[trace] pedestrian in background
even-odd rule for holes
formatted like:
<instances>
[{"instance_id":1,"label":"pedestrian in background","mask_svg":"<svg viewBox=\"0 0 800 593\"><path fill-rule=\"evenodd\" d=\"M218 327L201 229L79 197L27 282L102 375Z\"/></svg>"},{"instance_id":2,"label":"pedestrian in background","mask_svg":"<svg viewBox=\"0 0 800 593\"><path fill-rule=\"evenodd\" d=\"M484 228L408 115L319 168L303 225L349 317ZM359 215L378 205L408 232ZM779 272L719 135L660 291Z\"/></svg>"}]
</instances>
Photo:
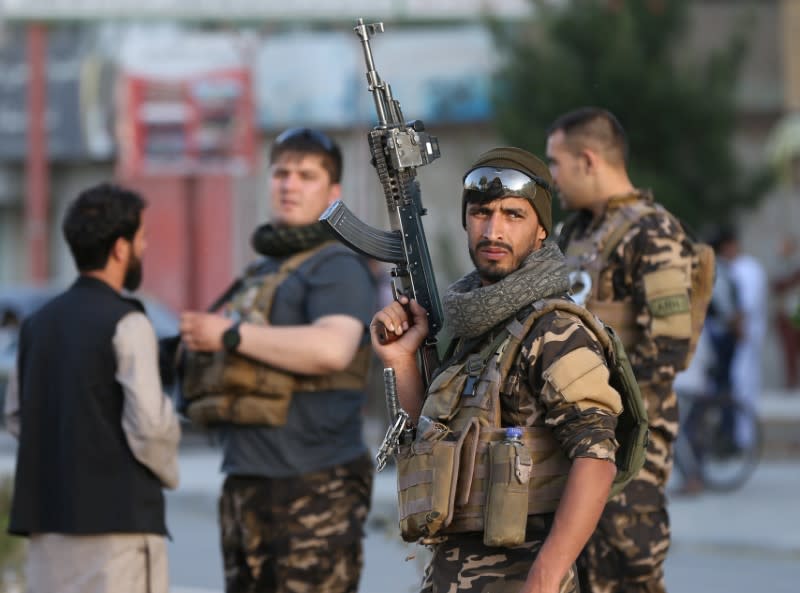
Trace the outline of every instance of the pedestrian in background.
<instances>
[{"instance_id":1,"label":"pedestrian in background","mask_svg":"<svg viewBox=\"0 0 800 593\"><path fill-rule=\"evenodd\" d=\"M62 228L80 275L72 286L23 322L20 333L16 378L9 382L5 413L7 429L19 439L9 533L29 536L26 570L26 590L32 593L167 593L169 588L163 487L176 488L178 483L177 447L181 432L171 401L163 394L158 369L156 335L140 303L120 292L137 290L142 276L141 257L147 245L142 215L146 203L138 194L118 186L103 184L84 190L69 207Z\"/></svg>"},{"instance_id":2,"label":"pedestrian in background","mask_svg":"<svg viewBox=\"0 0 800 593\"><path fill-rule=\"evenodd\" d=\"M339 147L325 134L309 128L290 129L275 138L270 157L271 222L256 229L252 242L256 251L265 257L248 268L220 313L184 312L181 316L182 341L189 351L182 383L189 416L197 423L219 427L223 451L222 471L227 474L222 491L219 517L227 593L305 592L356 593L363 562L364 525L370 506L373 465L362 435L366 376L370 357L367 327L375 308L375 284L365 260L334 240L318 218L341 194L342 159Z\"/></svg>"},{"instance_id":3,"label":"pedestrian in background","mask_svg":"<svg viewBox=\"0 0 800 593\"><path fill-rule=\"evenodd\" d=\"M678 428L677 400L672 385L676 372L686 367L692 331L690 303L691 245L677 220L654 202L650 193L633 186L627 172L628 146L625 131L615 116L604 109L588 107L569 112L557 118L548 131L547 156L563 209L572 211L557 240L575 272L583 272L591 285L585 306L614 329L623 341L646 405L649 425L649 440L645 465L634 480L606 505L600 522L578 562L582 591L591 593L632 592L662 593L665 589L663 567L671 539L665 489L672 466L672 448Z\"/></svg>"},{"instance_id":4,"label":"pedestrian in background","mask_svg":"<svg viewBox=\"0 0 800 593\"><path fill-rule=\"evenodd\" d=\"M462 217L474 270L448 288L443 300L447 326L454 333L454 346L425 392L415 356L428 331L426 311L404 297L379 311L372 321L373 345L384 366L395 369L400 403L417 427L413 445L397 455L402 534L407 540L423 537L434 549L421 586L424 593L489 591L493 593L578 592L574 561L595 526L615 476L615 428L622 405L619 393L609 384L609 368L596 336L575 313L554 309L537 316L538 307L559 299L567 302L568 278L564 257L553 242L545 242L552 229L550 176L545 164L535 156L515 147L494 148L480 156L463 178ZM439 492L455 489L450 511L425 512L431 506L423 491L440 506ZM458 438L463 445L459 470L442 463ZM383 344L380 328L397 340ZM518 349L509 345L512 332ZM415 529L416 514L423 526Z\"/></svg>"},{"instance_id":5,"label":"pedestrian in background","mask_svg":"<svg viewBox=\"0 0 800 593\"><path fill-rule=\"evenodd\" d=\"M733 232L725 257L729 261L731 277L737 292L741 317L739 325L740 335L733 357L731 369L731 384L734 398L757 410L762 390L762 356L768 323L768 282L765 268L755 257L742 251L738 234ZM739 418L735 423L734 438L734 446L740 448L749 446L756 436L753 432L751 424Z\"/></svg>"}]
</instances>

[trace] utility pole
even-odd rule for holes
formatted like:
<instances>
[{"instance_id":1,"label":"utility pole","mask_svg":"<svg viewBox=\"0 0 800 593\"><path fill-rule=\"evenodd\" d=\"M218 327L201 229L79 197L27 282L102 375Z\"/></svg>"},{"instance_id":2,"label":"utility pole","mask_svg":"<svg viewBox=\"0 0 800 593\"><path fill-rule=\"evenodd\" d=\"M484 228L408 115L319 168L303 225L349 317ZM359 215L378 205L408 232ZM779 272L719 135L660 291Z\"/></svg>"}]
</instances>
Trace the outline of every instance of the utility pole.
<instances>
[{"instance_id":1,"label":"utility pole","mask_svg":"<svg viewBox=\"0 0 800 593\"><path fill-rule=\"evenodd\" d=\"M28 277L31 282L44 283L48 278L49 271L48 258L48 238L49 182L46 117L47 109L47 30L45 25L40 23L32 23L27 26L26 52L28 67L27 123L27 149L24 217L28 259Z\"/></svg>"}]
</instances>

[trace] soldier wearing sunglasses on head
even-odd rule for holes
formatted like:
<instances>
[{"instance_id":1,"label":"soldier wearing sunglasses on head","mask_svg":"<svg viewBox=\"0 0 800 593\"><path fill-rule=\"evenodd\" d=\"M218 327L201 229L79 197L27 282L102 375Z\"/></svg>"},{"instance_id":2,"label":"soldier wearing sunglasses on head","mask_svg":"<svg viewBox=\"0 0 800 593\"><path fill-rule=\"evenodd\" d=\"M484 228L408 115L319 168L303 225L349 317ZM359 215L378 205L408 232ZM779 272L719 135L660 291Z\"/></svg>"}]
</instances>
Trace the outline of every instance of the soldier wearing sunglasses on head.
<instances>
[{"instance_id":1,"label":"soldier wearing sunglasses on head","mask_svg":"<svg viewBox=\"0 0 800 593\"><path fill-rule=\"evenodd\" d=\"M428 333L427 313L419 304L404 297L376 313L371 326L373 346L386 367L394 368L398 399L416 428L413 440L400 445L397 455L400 525L403 538L433 546L433 555L422 582L422 592L491 591L495 593L578 591L574 561L596 524L615 477L616 427L622 404L620 393L610 384L610 371L595 327L566 296L569 286L565 261L556 244L546 241L552 230L550 175L546 165L531 153L515 148L495 148L481 155L463 178L462 217L474 270L448 288L443 300L445 323L455 337L448 353L426 389L417 366L416 353Z\"/></svg>"},{"instance_id":2,"label":"soldier wearing sunglasses on head","mask_svg":"<svg viewBox=\"0 0 800 593\"><path fill-rule=\"evenodd\" d=\"M219 313L185 312L181 318L182 339L188 351L182 386L190 419L202 425L219 426L224 451L222 469L226 475L220 505L220 527L227 593L324 591L332 593L356 593L361 570L363 527L369 508L373 467L362 437L362 410L369 357L367 327L374 309L375 287L365 260L334 240L317 220L329 204L340 197L341 155L337 144L319 131L301 128L288 130L277 137L271 151L270 181L272 221L256 229L252 239L253 248L262 256L228 292L229 297Z\"/></svg>"}]
</instances>

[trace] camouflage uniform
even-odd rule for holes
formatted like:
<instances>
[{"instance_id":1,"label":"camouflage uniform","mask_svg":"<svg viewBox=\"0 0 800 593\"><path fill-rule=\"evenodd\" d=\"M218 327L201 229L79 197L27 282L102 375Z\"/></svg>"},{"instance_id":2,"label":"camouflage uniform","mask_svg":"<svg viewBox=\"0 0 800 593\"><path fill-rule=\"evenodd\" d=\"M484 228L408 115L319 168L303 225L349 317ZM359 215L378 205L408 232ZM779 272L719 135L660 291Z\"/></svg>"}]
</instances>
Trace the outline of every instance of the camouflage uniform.
<instances>
[{"instance_id":1,"label":"camouflage uniform","mask_svg":"<svg viewBox=\"0 0 800 593\"><path fill-rule=\"evenodd\" d=\"M517 361L512 368L501 392L501 426L546 426L551 428L567 458L586 457L614 461L617 443L614 437L617 415L622 407L619 395L608 383L609 374L601 348L592 333L575 317L559 310L541 316L525 339ZM424 593L486 592L499 593L519 591L551 526L553 513L528 516L525 544L514 547L488 547L483 544L482 534L468 533L443 536L433 544L433 555L423 578L422 589ZM562 582L560 593L578 592L574 566ZM478 351L495 336L483 336L479 344L465 347L465 354Z\"/></svg>"},{"instance_id":2,"label":"camouflage uniform","mask_svg":"<svg viewBox=\"0 0 800 593\"><path fill-rule=\"evenodd\" d=\"M363 561L362 550L363 526L369 511L373 471L370 457L362 457L350 463L296 477L276 478L229 476L224 483L219 509L227 593L263 593L269 591L279 593L356 593Z\"/></svg>"},{"instance_id":3,"label":"camouflage uniform","mask_svg":"<svg viewBox=\"0 0 800 593\"><path fill-rule=\"evenodd\" d=\"M664 592L663 565L670 543L670 533L665 491L672 465L672 446L678 430L677 398L672 386L676 372L682 368L687 357L691 332L688 311L690 283L688 272L691 268L691 245L677 220L663 210L645 215L625 233L603 267L596 285L592 286L592 297L597 300L631 303L638 332L634 343L625 345L647 408L650 432L645 465L636 478L616 497L608 503L596 530L578 561L582 590L594 593L611 593L616 591L658 593ZM558 242L570 260L570 245L608 235L607 225L622 219L614 216L614 210L637 200L652 201L646 193L637 193L611 200L603 217L593 222L588 212L579 212L567 223ZM665 278L671 270L683 270L685 279L672 283L668 291L672 303L683 303L679 306L659 308L652 293L653 278Z\"/></svg>"}]
</instances>

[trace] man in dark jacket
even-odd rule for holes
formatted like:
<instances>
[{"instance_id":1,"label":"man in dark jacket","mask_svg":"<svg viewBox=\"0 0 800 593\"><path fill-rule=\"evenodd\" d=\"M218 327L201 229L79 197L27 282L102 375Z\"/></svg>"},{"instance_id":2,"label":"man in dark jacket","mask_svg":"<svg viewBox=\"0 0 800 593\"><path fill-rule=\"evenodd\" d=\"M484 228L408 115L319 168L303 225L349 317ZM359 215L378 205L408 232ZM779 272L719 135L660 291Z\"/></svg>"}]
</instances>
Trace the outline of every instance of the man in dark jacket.
<instances>
[{"instance_id":1,"label":"man in dark jacket","mask_svg":"<svg viewBox=\"0 0 800 593\"><path fill-rule=\"evenodd\" d=\"M158 371L156 335L139 302L121 295L122 289L135 290L141 281L141 256L147 244L141 214L146 204L138 194L116 186L104 184L85 190L69 208L62 227L80 275L72 286L22 323L16 377L10 382L5 411L9 428L19 439L15 486L8 532L29 537L27 568L27 590L41 593L168 592L164 487L175 488L178 483L177 447L181 432L171 401L163 394Z\"/></svg>"}]
</instances>

